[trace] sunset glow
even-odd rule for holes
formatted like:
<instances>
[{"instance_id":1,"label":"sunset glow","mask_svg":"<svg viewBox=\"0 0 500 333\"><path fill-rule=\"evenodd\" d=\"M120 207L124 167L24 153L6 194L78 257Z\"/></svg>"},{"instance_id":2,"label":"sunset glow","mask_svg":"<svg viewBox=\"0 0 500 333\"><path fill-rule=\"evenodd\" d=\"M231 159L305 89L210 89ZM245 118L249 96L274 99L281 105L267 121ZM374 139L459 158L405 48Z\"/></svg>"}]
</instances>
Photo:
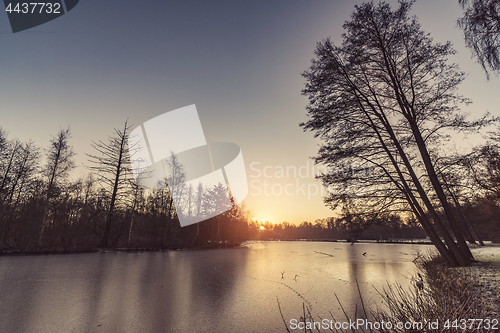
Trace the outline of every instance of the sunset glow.
<instances>
[{"instance_id":1,"label":"sunset glow","mask_svg":"<svg viewBox=\"0 0 500 333\"><path fill-rule=\"evenodd\" d=\"M4 0L5 10L0 23L1 53L0 180L0 332L277 332L367 332L498 331L500 316L500 72L500 0L198 1L128 1L68 0L39 3Z\"/></svg>"}]
</instances>

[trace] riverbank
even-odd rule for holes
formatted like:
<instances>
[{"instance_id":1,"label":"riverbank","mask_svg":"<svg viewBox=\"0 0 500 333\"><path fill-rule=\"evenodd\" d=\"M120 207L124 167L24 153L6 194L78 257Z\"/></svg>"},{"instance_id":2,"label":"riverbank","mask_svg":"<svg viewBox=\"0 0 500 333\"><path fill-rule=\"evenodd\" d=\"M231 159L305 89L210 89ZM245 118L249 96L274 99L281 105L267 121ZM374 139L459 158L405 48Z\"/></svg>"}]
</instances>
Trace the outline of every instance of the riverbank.
<instances>
[{"instance_id":1,"label":"riverbank","mask_svg":"<svg viewBox=\"0 0 500 333\"><path fill-rule=\"evenodd\" d=\"M376 322L411 322L424 323L416 332L433 332L440 331L461 332L465 331L484 332L489 332L492 324L497 331L500 314L500 244L493 244L489 243L482 247L471 246L471 250L476 260L470 267L447 267L442 258L432 255L419 257L415 262L419 271L417 275L419 279L414 280L414 289L405 290L397 286L389 287L381 293L388 310L377 309L371 313ZM379 332L388 333L400 332L400 330L387 327ZM431 323L435 323L435 327L431 327ZM483 325L483 321L489 328ZM464 319L467 324L463 324Z\"/></svg>"},{"instance_id":2,"label":"riverbank","mask_svg":"<svg viewBox=\"0 0 500 333\"><path fill-rule=\"evenodd\" d=\"M417 267L417 273L412 279L410 288L404 288L398 283L390 284L381 289L377 290L383 299L383 306L369 307L365 308L363 304L361 314L344 312L345 317L341 320L360 319L366 319L366 313L370 313L372 322L383 323L423 323L422 327L416 330L407 330L413 332L436 332L434 328L429 326L431 322L441 323L440 329L445 329L447 324L450 331L465 331L453 329L454 319L474 318L478 320L487 319L497 327L500 316L500 244L487 243L484 247L471 246L471 250L476 260L470 267L450 267L446 265L442 258L430 253L418 256L414 262ZM313 322L318 321L309 311L309 306L301 318L306 322ZM387 326L377 331L384 333L402 332L402 330ZM475 325L475 332L485 332L490 330ZM359 291L359 295L361 299L365 298L366 293ZM341 307L349 305L337 299ZM334 332L344 332L342 329L335 327ZM354 329L353 332L363 332L363 329ZM327 331L318 329L317 332L322 333Z\"/></svg>"},{"instance_id":3,"label":"riverbank","mask_svg":"<svg viewBox=\"0 0 500 333\"><path fill-rule=\"evenodd\" d=\"M228 248L235 248L240 247L242 243L238 242L225 242L215 243L217 242L210 243L210 242L202 246L184 247L164 247L142 248L130 248L116 247L100 248L86 248L67 250L46 250L42 249L38 251L4 250L0 252L0 256L14 256L37 255L73 254L93 253L104 252L129 252L133 253L146 252L180 251L193 250L204 250Z\"/></svg>"},{"instance_id":4,"label":"riverbank","mask_svg":"<svg viewBox=\"0 0 500 333\"><path fill-rule=\"evenodd\" d=\"M356 244L370 243L377 244L416 244L433 245L428 240L422 239L405 239L377 240L357 240L353 242L342 239L281 239L267 238L265 239L255 239L238 242L221 241L217 242L213 242L209 241L202 245L182 247L177 247L173 246L169 247L110 247L106 248L94 247L86 247L67 249L47 249L41 248L38 250L22 250L0 249L0 256L5 255L42 255L65 254L91 253L94 252L110 252L114 251L125 252L147 252L170 251L197 250L231 248L239 247L248 243L273 241L290 242L334 242Z\"/></svg>"},{"instance_id":5,"label":"riverbank","mask_svg":"<svg viewBox=\"0 0 500 333\"><path fill-rule=\"evenodd\" d=\"M474 263L470 269L470 273L477 282L477 288L482 290L482 294L484 298L485 304L492 313L492 318L500 318L500 244L488 244L482 247L477 247L471 248L471 251L478 262Z\"/></svg>"}]
</instances>

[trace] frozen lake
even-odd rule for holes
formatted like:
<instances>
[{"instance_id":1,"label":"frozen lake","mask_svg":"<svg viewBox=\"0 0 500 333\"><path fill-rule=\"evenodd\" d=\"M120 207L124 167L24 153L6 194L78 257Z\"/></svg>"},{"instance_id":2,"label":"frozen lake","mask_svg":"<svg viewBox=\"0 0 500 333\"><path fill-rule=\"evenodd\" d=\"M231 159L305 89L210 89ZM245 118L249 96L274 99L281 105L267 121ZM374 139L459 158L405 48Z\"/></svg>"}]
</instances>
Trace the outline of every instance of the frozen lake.
<instances>
[{"instance_id":1,"label":"frozen lake","mask_svg":"<svg viewBox=\"0 0 500 333\"><path fill-rule=\"evenodd\" d=\"M277 305L278 297L286 320L301 318L303 303L310 307L313 315L330 319L329 310L337 317L341 317L334 292L351 314L358 299L357 278L366 304L373 306L380 304L380 298L373 287L380 289L389 282L398 282L407 287L416 267L412 262L417 251L426 252L434 248L428 245L356 243L353 247L348 243L322 242L265 242L250 244L246 247L214 250L129 253L114 252L61 255L17 256L0 256L0 332L122 332L286 332Z\"/></svg>"}]
</instances>

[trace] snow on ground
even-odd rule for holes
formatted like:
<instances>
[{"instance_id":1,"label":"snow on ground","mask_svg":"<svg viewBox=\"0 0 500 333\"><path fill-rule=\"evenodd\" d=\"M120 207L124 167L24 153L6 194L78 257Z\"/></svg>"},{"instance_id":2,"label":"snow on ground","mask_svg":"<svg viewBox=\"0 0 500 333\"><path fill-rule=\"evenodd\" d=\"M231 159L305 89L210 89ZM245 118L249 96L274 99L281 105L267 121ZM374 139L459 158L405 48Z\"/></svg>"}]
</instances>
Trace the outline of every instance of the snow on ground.
<instances>
[{"instance_id":1,"label":"snow on ground","mask_svg":"<svg viewBox=\"0 0 500 333\"><path fill-rule=\"evenodd\" d=\"M471 268L472 274L476 277L478 285L483 289L485 300L492 314L491 318L500 318L500 244L492 244L485 241L485 246L471 248L471 251L475 259L479 261L478 263L474 263Z\"/></svg>"},{"instance_id":2,"label":"snow on ground","mask_svg":"<svg viewBox=\"0 0 500 333\"><path fill-rule=\"evenodd\" d=\"M493 244L490 242L485 242L485 246L481 247L479 247L471 248L471 251L474 256L475 259L479 261L488 262L500 263L500 244Z\"/></svg>"}]
</instances>

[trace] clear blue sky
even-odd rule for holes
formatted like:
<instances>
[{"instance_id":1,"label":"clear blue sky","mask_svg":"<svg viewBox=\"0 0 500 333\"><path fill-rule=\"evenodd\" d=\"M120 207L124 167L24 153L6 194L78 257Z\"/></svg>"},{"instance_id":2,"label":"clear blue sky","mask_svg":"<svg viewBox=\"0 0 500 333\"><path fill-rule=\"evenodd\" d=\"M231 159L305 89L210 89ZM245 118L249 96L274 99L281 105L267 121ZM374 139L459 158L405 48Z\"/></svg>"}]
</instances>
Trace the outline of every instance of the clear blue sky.
<instances>
[{"instance_id":1,"label":"clear blue sky","mask_svg":"<svg viewBox=\"0 0 500 333\"><path fill-rule=\"evenodd\" d=\"M299 94L305 82L299 74L307 69L317 42L329 36L339 43L343 23L361 1L169 1L107 1L83 0L66 15L38 27L14 34L10 30L6 13L0 16L0 102L0 124L9 134L9 138L34 139L39 146L46 147L51 135L68 126L72 129L72 141L79 166L86 160L85 153L91 153L91 140L103 140L128 118L136 125L165 112L195 103L208 141L225 141L237 143L242 149L250 181L255 181L245 202L255 213L255 218L279 222L298 222L331 216L332 212L323 205L321 195L307 192L307 184L317 184L312 177L266 178L256 172L269 165L268 172L280 166L300 168L316 153L318 143L310 133L303 133L298 123L305 120L307 99ZM500 116L499 78L488 81L465 47L461 32L454 24L461 13L457 0L419 0L411 12L417 16L423 28L439 41L451 40L459 53L455 60L469 75L460 92L475 102L466 109L473 117L487 111ZM265 196L264 180L275 186L274 193ZM275 195L288 184L291 195ZM75 173L76 177L88 171L81 166ZM471 146L474 142L459 142L463 146ZM305 184L304 192L296 188Z\"/></svg>"}]
</instances>

